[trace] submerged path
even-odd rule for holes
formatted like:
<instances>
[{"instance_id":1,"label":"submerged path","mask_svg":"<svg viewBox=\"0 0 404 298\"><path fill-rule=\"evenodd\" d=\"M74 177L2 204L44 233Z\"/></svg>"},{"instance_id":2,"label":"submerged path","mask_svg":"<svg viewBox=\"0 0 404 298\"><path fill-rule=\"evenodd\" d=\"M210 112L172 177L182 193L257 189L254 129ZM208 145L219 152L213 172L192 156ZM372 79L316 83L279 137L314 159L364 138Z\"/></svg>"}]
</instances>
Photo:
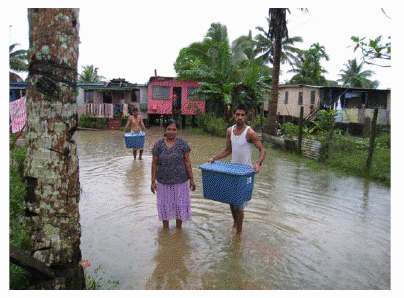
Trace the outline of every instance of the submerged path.
<instances>
[{"instance_id":1,"label":"submerged path","mask_svg":"<svg viewBox=\"0 0 404 298\"><path fill-rule=\"evenodd\" d=\"M197 190L191 193L192 220L184 224L181 232L172 227L169 231L161 230L162 224L157 220L156 197L150 191L151 157L151 146L163 133L160 128L154 127L147 131L145 150L142 161L134 161L131 150L125 148L122 131L78 131L75 136L80 160L80 182L82 191L80 205L82 233L81 244L83 258L92 264L85 270L90 273L100 266L99 274L104 278L118 280L120 289L390 289L390 189L367 179L350 177L327 170L313 171L302 164L273 156L270 148L261 171L255 178L253 197L245 211L245 220L243 233L240 238L235 238L229 205L203 199L200 165L224 147L224 139L192 134L184 130L180 134L191 146L191 158Z\"/></svg>"}]
</instances>

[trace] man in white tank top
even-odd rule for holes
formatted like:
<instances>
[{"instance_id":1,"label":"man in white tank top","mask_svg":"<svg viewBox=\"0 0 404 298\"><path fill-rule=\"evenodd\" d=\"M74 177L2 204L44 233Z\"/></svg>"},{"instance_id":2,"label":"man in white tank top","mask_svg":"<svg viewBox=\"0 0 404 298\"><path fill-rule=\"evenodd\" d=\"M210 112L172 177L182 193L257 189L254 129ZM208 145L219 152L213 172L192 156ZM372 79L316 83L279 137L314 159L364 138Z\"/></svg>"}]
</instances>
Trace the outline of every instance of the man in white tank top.
<instances>
[{"instance_id":1,"label":"man in white tank top","mask_svg":"<svg viewBox=\"0 0 404 298\"><path fill-rule=\"evenodd\" d=\"M255 173L258 173L265 158L266 152L265 148L262 145L256 133L250 127L246 125L246 122L248 115L247 109L243 105L239 105L235 110L233 115L236 122L235 125L227 129L226 146L224 150L207 161L210 163L225 157L231 154L232 156L232 163L237 163L246 165L250 165L255 169ZM230 205L230 207L234 221L234 226L237 230L237 234L241 234L244 215L243 206ZM259 158L256 164L253 167L251 159L252 153L252 144L259 150L260 154Z\"/></svg>"}]
</instances>

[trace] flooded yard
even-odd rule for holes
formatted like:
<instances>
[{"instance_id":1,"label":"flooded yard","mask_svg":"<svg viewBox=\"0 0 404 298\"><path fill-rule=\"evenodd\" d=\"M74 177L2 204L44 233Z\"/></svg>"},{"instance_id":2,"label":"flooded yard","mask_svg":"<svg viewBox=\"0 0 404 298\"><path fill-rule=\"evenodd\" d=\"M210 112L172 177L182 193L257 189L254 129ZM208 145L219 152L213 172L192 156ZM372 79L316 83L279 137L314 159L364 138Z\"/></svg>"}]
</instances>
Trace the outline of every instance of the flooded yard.
<instances>
[{"instance_id":1,"label":"flooded yard","mask_svg":"<svg viewBox=\"0 0 404 298\"><path fill-rule=\"evenodd\" d=\"M225 139L192 134L188 130L180 131L179 135L187 140L192 150L191 155L196 191L191 193L192 220L183 224L183 230L177 230L172 220L170 230L163 230L157 216L156 197L150 190L151 174L151 150L153 143L163 136L163 130L155 126L147 131L143 161L133 160L132 150L126 149L122 131L78 131L75 135L79 153L81 194L80 209L82 233L81 248L83 259L90 261L91 266L85 270L90 273L100 266L104 279L119 280L119 289L359 289L390 289L390 188L363 178L348 177L328 170L314 171L301 164L273 156L272 149L267 149L267 156L260 173L255 176L253 196L245 210L245 218L241 237L236 237L229 205L204 199L199 165L205 163L209 158L223 149ZM257 160L259 154L256 149L252 160Z\"/></svg>"}]
</instances>

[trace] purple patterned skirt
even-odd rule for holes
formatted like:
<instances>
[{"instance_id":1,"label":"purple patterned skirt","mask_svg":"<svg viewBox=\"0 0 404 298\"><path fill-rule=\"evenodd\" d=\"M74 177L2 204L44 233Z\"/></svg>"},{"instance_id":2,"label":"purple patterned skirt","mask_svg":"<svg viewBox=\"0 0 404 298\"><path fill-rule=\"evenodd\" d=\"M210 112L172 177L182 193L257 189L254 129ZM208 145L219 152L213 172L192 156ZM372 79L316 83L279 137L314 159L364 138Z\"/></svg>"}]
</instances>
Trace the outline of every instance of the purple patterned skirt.
<instances>
[{"instance_id":1,"label":"purple patterned skirt","mask_svg":"<svg viewBox=\"0 0 404 298\"><path fill-rule=\"evenodd\" d=\"M168 221L173 219L177 219L184 222L191 219L191 214L190 199L188 181L178 184L163 184L156 181L157 191L157 203L158 217L160 221Z\"/></svg>"}]
</instances>

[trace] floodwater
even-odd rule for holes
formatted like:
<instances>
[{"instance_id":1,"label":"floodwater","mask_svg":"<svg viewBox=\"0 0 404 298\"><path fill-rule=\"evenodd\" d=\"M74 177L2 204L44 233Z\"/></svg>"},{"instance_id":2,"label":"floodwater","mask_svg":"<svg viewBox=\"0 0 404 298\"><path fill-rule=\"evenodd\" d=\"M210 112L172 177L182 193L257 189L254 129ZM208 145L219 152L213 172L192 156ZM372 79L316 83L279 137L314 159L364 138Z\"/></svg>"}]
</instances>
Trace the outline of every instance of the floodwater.
<instances>
[{"instance_id":1,"label":"floodwater","mask_svg":"<svg viewBox=\"0 0 404 298\"><path fill-rule=\"evenodd\" d=\"M362 178L350 177L327 170L314 171L301 164L278 157L274 157L272 149L267 149L267 156L260 173L255 176L253 196L245 210L245 217L242 236L237 237L233 229L231 213L228 205L203 198L200 164L224 148L224 139L191 134L188 130L181 131L179 135L188 141L191 147L191 160L197 190L191 193L192 220L183 224L182 230L175 229L175 221L170 221L170 230L164 230L157 217L156 198L150 191L151 169L151 149L154 142L163 136L162 128L154 127L147 131L143 161L133 160L131 149L126 149L122 131L77 131L75 135L79 153L81 193L80 210L82 231L81 248L83 258L92 264L85 270L92 275L97 268L103 279L119 281L118 289L350 289L390 289L390 188ZM258 150L254 149L254 161L258 156Z\"/></svg>"}]
</instances>

